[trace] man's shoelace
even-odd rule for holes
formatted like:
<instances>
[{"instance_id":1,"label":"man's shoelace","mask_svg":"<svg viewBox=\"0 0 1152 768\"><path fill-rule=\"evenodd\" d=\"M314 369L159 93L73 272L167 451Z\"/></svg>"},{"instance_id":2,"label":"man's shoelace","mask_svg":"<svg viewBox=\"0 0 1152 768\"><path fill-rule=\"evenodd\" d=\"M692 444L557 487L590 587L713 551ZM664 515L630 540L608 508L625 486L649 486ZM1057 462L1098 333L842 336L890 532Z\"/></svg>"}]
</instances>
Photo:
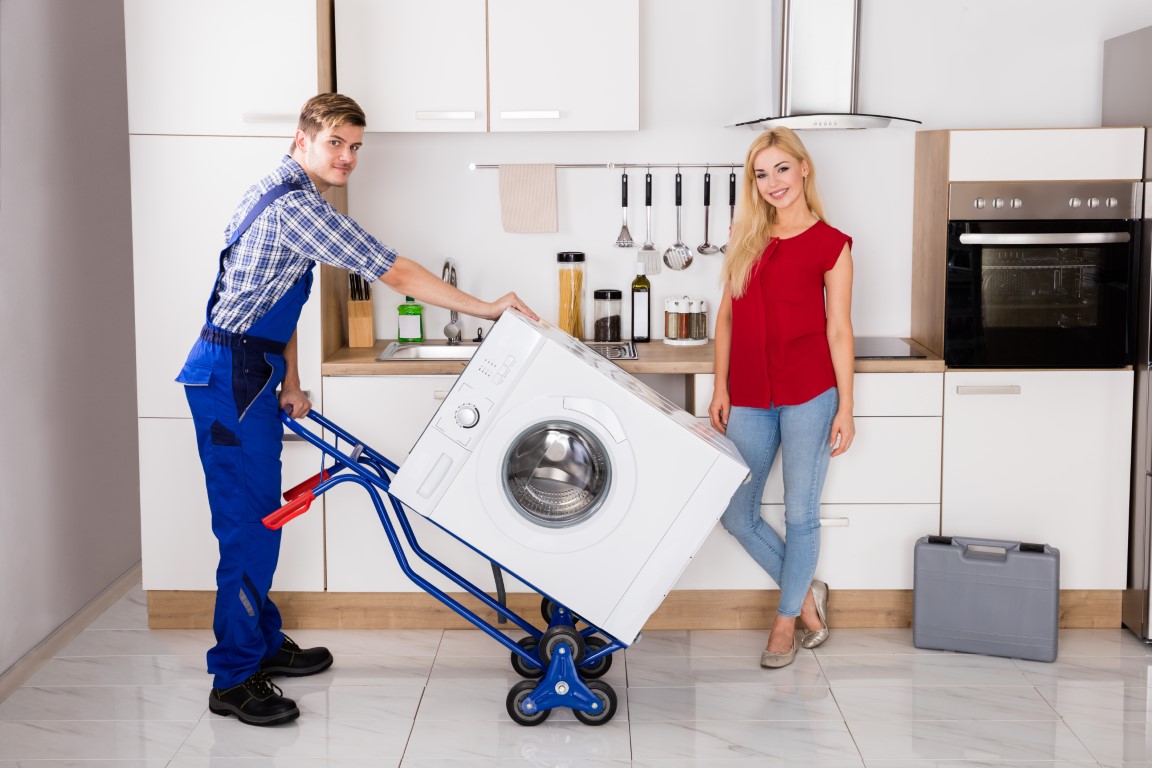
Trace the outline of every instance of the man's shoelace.
<instances>
[{"instance_id":1,"label":"man's shoelace","mask_svg":"<svg viewBox=\"0 0 1152 768\"><path fill-rule=\"evenodd\" d=\"M259 698L266 698L272 695L278 696L282 696L282 689L273 683L269 675L263 672L256 672L249 680L247 684L248 690Z\"/></svg>"}]
</instances>

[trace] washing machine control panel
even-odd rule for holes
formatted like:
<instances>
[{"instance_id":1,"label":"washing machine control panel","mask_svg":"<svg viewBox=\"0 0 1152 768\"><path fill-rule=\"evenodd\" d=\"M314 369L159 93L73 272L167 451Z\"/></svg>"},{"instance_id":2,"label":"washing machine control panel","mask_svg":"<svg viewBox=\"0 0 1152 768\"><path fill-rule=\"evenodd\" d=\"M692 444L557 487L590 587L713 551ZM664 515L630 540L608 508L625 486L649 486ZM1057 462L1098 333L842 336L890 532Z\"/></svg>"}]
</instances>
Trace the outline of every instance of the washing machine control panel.
<instances>
[{"instance_id":1,"label":"washing machine control panel","mask_svg":"<svg viewBox=\"0 0 1152 768\"><path fill-rule=\"evenodd\" d=\"M465 429L470 429L476 426L480 418L480 414L478 408L473 403L465 403L457 407L455 414L455 421L461 427Z\"/></svg>"}]
</instances>

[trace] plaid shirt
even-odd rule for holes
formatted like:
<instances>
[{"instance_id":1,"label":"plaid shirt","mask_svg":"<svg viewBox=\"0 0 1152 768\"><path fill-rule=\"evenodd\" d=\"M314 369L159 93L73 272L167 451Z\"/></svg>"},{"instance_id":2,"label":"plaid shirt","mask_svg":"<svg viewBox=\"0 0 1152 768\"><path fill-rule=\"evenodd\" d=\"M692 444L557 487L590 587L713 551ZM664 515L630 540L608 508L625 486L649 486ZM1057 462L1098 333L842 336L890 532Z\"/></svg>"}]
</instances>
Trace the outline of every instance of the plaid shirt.
<instances>
[{"instance_id":1,"label":"plaid shirt","mask_svg":"<svg viewBox=\"0 0 1152 768\"><path fill-rule=\"evenodd\" d=\"M276 170L249 189L236 209L224 235L226 242L258 199L269 189L281 183L296 182L304 188L279 197L258 217L225 257L218 299L211 313L212 324L235 333L244 333L277 302L314 262L322 262L359 274L371 283L392 267L397 253L376 240L349 217L339 213L322 197L313 182L295 161L286 155Z\"/></svg>"}]
</instances>

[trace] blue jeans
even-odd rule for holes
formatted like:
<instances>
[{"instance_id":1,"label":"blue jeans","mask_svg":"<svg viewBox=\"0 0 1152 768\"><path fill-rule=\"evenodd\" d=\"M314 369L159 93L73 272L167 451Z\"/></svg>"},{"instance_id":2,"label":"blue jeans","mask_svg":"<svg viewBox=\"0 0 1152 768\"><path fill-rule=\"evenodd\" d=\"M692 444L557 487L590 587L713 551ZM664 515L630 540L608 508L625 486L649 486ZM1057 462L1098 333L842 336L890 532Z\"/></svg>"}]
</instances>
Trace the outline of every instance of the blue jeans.
<instances>
[{"instance_id":1,"label":"blue jeans","mask_svg":"<svg viewBox=\"0 0 1152 768\"><path fill-rule=\"evenodd\" d=\"M778 614L787 617L798 617L813 576L819 553L819 501L832 450L829 442L832 423L838 408L838 391L833 387L802 405L773 407L767 409L735 406L730 409L727 433L751 470L751 479L736 491L721 519L724 528L732 534L781 589ZM786 537L782 537L761 518L760 507L764 486L779 448L782 452Z\"/></svg>"}]
</instances>

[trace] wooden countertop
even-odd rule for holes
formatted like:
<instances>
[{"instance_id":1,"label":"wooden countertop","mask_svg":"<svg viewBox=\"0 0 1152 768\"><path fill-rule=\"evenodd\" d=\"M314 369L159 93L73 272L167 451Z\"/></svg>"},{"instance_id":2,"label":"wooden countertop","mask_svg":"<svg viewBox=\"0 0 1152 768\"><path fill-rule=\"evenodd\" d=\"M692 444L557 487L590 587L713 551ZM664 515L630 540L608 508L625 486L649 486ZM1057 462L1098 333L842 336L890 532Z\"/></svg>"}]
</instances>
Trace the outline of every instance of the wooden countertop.
<instances>
[{"instance_id":1,"label":"wooden countertop","mask_svg":"<svg viewBox=\"0 0 1152 768\"><path fill-rule=\"evenodd\" d=\"M378 340L373 348L341 348L322 363L322 376L403 375L457 375L463 371L468 361L462 360L394 360L381 362L374 359L392 340ZM646 344L637 344L638 359L614 361L624 370L633 374L712 374L713 368L714 342L696 346L673 346L657 340ZM943 360L932 355L922 359L856 359L855 372L942 372L946 369ZM424 341L425 345L445 345L445 340Z\"/></svg>"}]
</instances>

